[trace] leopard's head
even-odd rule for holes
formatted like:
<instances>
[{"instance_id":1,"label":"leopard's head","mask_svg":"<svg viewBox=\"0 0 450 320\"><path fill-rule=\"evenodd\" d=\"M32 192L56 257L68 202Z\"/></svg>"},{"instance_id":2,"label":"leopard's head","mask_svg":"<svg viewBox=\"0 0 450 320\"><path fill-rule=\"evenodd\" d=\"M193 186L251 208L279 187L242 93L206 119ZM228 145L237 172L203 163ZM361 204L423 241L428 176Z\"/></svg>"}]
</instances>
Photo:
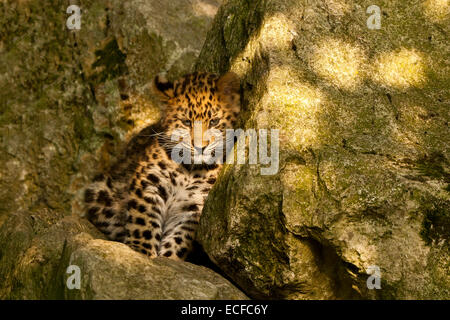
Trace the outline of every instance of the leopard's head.
<instances>
[{"instance_id":1,"label":"leopard's head","mask_svg":"<svg viewBox=\"0 0 450 320\"><path fill-rule=\"evenodd\" d=\"M214 74L197 72L185 76L172 83L161 76L154 77L153 89L165 106L161 122L163 130L162 136L159 137L164 146L172 151L175 146L182 147L186 150L190 150L192 156L202 154L201 160L207 163L219 158L215 151L221 148L225 149L226 142L226 129L234 129L240 109L240 81L235 73L230 72L220 77Z\"/></svg>"}]
</instances>

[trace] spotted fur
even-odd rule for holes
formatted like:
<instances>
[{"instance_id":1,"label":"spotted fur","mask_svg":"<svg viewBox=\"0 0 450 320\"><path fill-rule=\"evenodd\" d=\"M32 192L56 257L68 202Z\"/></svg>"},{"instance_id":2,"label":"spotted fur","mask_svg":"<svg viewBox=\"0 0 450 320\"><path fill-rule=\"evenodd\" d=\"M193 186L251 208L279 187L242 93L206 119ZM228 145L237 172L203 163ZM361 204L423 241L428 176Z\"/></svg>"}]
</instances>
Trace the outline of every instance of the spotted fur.
<instances>
[{"instance_id":1,"label":"spotted fur","mask_svg":"<svg viewBox=\"0 0 450 320\"><path fill-rule=\"evenodd\" d=\"M206 150L216 144L225 142L201 137L200 141L194 141L193 129L195 121L201 121L203 132L209 129L221 130L225 139L225 130L234 127L240 109L239 80L234 73L228 73L221 77L208 73L194 73L185 76L172 83L161 77L156 77L153 82L154 91L159 97L164 107L163 115L159 124L148 129L148 141L134 144L125 155L126 161L119 163L115 171L97 176L85 190L86 215L89 220L112 240L123 242L132 248L150 257L164 256L173 259L184 260L192 248L192 244L205 200L217 177L220 167L219 163L179 164L170 158L175 143L169 139L175 130L183 130L192 134L189 147L193 154L196 148ZM123 175L124 168L132 174Z\"/></svg>"}]
</instances>

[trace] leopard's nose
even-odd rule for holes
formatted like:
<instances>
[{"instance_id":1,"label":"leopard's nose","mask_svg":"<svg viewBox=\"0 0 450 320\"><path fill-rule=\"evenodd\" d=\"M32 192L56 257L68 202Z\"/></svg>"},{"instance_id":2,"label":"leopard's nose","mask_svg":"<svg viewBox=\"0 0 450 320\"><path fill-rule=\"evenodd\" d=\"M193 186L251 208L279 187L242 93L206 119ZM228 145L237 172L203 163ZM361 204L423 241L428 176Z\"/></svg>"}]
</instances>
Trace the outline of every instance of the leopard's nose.
<instances>
[{"instance_id":1,"label":"leopard's nose","mask_svg":"<svg viewBox=\"0 0 450 320\"><path fill-rule=\"evenodd\" d=\"M195 151L199 154L204 152L206 148L206 146L204 147L198 147L194 146Z\"/></svg>"}]
</instances>

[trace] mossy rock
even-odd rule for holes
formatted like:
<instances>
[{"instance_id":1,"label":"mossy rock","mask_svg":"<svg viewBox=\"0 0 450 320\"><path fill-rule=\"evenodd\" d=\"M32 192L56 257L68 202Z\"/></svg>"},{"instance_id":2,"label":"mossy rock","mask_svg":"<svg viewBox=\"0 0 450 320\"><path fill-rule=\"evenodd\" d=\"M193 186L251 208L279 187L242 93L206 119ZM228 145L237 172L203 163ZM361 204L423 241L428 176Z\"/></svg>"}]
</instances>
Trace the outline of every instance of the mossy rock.
<instances>
[{"instance_id":1,"label":"mossy rock","mask_svg":"<svg viewBox=\"0 0 450 320\"><path fill-rule=\"evenodd\" d=\"M11 215L0 229L0 275L3 280L0 290L0 299L144 299L148 300L161 299L204 299L213 300L248 299L245 295L227 280L210 269L185 262L178 262L165 258L151 259L120 243L105 240L104 236L87 221L75 216L68 216L50 226L42 220L46 213L36 216L25 213ZM70 286L73 265L79 270L79 288Z\"/></svg>"}]
</instances>

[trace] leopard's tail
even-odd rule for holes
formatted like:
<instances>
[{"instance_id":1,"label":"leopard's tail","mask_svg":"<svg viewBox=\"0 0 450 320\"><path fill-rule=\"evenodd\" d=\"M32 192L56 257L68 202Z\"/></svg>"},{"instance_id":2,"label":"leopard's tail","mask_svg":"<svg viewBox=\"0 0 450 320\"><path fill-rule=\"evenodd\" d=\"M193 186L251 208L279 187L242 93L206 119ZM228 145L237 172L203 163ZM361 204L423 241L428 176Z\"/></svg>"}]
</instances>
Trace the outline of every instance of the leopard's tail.
<instances>
[{"instance_id":1,"label":"leopard's tail","mask_svg":"<svg viewBox=\"0 0 450 320\"><path fill-rule=\"evenodd\" d=\"M125 226L127 217L126 216L126 212L122 208L122 203L120 193L120 189L116 186L111 178L102 174L97 176L96 176L91 184L85 188L84 193L85 211L87 219L92 223L111 240L123 242L126 236L126 231Z\"/></svg>"}]
</instances>

